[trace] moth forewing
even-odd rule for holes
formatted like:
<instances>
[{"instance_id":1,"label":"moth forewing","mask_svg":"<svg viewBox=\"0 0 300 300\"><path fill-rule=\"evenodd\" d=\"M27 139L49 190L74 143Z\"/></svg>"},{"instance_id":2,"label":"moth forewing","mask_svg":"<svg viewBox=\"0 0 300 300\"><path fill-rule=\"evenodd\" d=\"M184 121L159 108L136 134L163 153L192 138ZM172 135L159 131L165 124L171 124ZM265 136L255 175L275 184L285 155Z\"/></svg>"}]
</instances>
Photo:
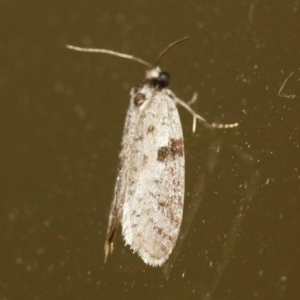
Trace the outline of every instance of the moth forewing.
<instances>
[{"instance_id":1,"label":"moth forewing","mask_svg":"<svg viewBox=\"0 0 300 300\"><path fill-rule=\"evenodd\" d=\"M127 191L122 214L122 232L126 243L147 263L153 266L159 266L163 264L174 248L178 235L182 218L184 194L184 152L182 130L178 112L171 93L168 89L158 90L153 86L146 84L137 90L131 101L135 102L135 95L141 93L150 95L141 106L138 121L135 125L135 134L133 139L130 153L127 158L129 163Z\"/></svg>"}]
</instances>

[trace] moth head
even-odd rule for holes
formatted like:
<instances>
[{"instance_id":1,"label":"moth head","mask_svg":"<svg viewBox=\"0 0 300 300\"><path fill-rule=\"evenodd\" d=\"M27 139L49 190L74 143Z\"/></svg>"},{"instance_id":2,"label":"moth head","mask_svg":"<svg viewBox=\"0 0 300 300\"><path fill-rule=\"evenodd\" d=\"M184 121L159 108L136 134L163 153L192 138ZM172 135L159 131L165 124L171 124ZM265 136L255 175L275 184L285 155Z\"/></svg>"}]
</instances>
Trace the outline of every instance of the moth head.
<instances>
[{"instance_id":1,"label":"moth head","mask_svg":"<svg viewBox=\"0 0 300 300\"><path fill-rule=\"evenodd\" d=\"M160 68L157 66L147 71L146 72L146 79L147 79L154 83L153 84L161 89L167 87L170 83L170 77L169 73L165 72L162 72Z\"/></svg>"}]
</instances>

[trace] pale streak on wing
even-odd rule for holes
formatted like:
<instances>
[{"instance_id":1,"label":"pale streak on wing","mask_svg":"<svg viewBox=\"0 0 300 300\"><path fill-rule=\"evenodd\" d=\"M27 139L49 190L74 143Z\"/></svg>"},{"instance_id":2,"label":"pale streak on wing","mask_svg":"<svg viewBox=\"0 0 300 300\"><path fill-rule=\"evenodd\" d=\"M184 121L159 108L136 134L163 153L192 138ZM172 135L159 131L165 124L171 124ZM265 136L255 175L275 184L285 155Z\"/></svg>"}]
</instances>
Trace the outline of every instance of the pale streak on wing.
<instances>
[{"instance_id":1,"label":"pale streak on wing","mask_svg":"<svg viewBox=\"0 0 300 300\"><path fill-rule=\"evenodd\" d=\"M154 92L152 100L147 102L136 124L135 138L130 149L130 164L128 174L126 197L123 207L122 224L122 231L126 244L130 245L132 249L138 253L145 263L155 266L161 266L169 256L175 245L178 236L182 218L184 195L184 155L182 130L178 112L175 103L171 97L172 93L168 89L164 89L158 93ZM170 155L163 161L158 161L158 150L162 147L170 147L171 140L181 141L182 155Z\"/></svg>"}]
</instances>

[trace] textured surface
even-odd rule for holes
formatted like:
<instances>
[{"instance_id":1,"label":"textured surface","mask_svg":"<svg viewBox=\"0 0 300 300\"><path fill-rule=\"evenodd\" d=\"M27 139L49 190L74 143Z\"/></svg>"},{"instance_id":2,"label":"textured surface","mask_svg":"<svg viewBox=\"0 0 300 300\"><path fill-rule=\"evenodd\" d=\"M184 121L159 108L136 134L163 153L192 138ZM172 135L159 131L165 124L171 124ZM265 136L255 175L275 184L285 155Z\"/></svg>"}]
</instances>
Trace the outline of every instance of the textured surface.
<instances>
[{"instance_id":1,"label":"textured surface","mask_svg":"<svg viewBox=\"0 0 300 300\"><path fill-rule=\"evenodd\" d=\"M106 255L112 246L114 233L120 221L122 225L122 231L125 242L142 257L145 263L155 266L161 266L169 256L176 242L178 235L182 218L184 195L184 149L182 131L179 115L174 100L176 96L167 88L159 88L156 83L148 79L137 87L132 89L130 103L125 124L122 146L122 150L120 154L120 166L115 189L115 196L111 208L106 245ZM158 75L157 68L148 73L148 78Z\"/></svg>"}]
</instances>

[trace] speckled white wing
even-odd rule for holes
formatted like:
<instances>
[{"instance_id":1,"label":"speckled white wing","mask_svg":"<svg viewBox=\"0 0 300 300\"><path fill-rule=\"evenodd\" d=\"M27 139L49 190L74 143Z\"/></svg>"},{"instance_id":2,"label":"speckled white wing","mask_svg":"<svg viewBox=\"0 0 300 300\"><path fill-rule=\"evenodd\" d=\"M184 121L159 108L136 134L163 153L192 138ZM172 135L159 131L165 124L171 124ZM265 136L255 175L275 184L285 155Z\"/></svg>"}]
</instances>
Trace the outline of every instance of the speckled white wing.
<instances>
[{"instance_id":1,"label":"speckled white wing","mask_svg":"<svg viewBox=\"0 0 300 300\"><path fill-rule=\"evenodd\" d=\"M138 253L145 263L155 266L161 266L169 256L175 245L179 232L183 212L184 190L184 150L183 137L180 119L171 91L165 88L158 93L148 90L151 99L147 99L139 108L139 116L135 126L135 132L126 161L128 162L126 196L123 206L122 223L122 231L126 244L130 245L132 249Z\"/></svg>"}]
</instances>

